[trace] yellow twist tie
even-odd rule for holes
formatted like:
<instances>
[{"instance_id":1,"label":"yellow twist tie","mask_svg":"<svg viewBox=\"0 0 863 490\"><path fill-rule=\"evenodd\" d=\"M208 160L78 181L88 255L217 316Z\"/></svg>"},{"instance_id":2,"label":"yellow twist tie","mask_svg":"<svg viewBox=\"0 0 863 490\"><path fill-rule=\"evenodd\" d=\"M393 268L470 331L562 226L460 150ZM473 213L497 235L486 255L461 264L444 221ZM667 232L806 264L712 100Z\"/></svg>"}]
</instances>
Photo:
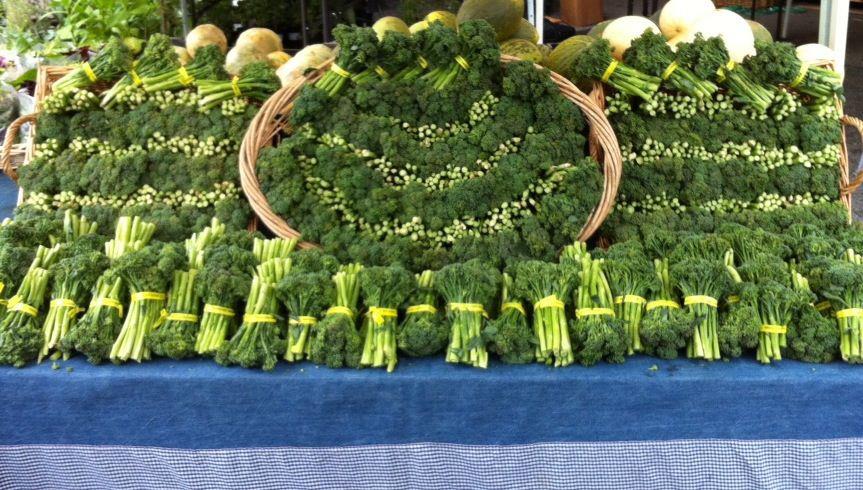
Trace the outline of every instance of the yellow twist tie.
<instances>
[{"instance_id":1,"label":"yellow twist tie","mask_svg":"<svg viewBox=\"0 0 863 490\"><path fill-rule=\"evenodd\" d=\"M395 309L391 308L378 307L374 306L369 308L367 314L372 320L373 324L378 325L384 324L387 318L397 318L399 312Z\"/></svg>"},{"instance_id":2,"label":"yellow twist tie","mask_svg":"<svg viewBox=\"0 0 863 490\"><path fill-rule=\"evenodd\" d=\"M662 308L679 309L680 305L676 302L671 300L654 300L647 303L646 307L646 311L651 311L658 308Z\"/></svg>"},{"instance_id":3,"label":"yellow twist tie","mask_svg":"<svg viewBox=\"0 0 863 490\"><path fill-rule=\"evenodd\" d=\"M385 69L379 65L375 66L374 71L382 78L389 78L390 76L388 72Z\"/></svg>"},{"instance_id":4,"label":"yellow twist tie","mask_svg":"<svg viewBox=\"0 0 863 490\"><path fill-rule=\"evenodd\" d=\"M175 312L176 313L171 313L166 316L166 321L173 321L189 323L197 323L199 318L196 314L183 313Z\"/></svg>"},{"instance_id":5,"label":"yellow twist tie","mask_svg":"<svg viewBox=\"0 0 863 490\"><path fill-rule=\"evenodd\" d=\"M179 82L184 86L188 86L192 84L195 80L195 78L189 74L185 67L181 67L177 70L179 77Z\"/></svg>"},{"instance_id":6,"label":"yellow twist tie","mask_svg":"<svg viewBox=\"0 0 863 490\"><path fill-rule=\"evenodd\" d=\"M673 73L679 68L679 65L677 61L673 61L664 71L661 76L662 80L668 80Z\"/></svg>"},{"instance_id":7,"label":"yellow twist tie","mask_svg":"<svg viewBox=\"0 0 863 490\"><path fill-rule=\"evenodd\" d=\"M417 61L418 64L421 68L426 69L429 65L428 61L422 56L418 56Z\"/></svg>"},{"instance_id":8,"label":"yellow twist tie","mask_svg":"<svg viewBox=\"0 0 863 490\"><path fill-rule=\"evenodd\" d=\"M534 310L544 309L549 308L561 309L565 308L564 302L559 299L556 295L552 294L541 299L534 304Z\"/></svg>"},{"instance_id":9,"label":"yellow twist tie","mask_svg":"<svg viewBox=\"0 0 863 490\"><path fill-rule=\"evenodd\" d=\"M107 307L112 308L118 311L118 316L122 318L123 316L123 305L117 300L106 297L101 298L97 298L92 300L90 304L90 309L101 307Z\"/></svg>"},{"instance_id":10,"label":"yellow twist tie","mask_svg":"<svg viewBox=\"0 0 863 490\"><path fill-rule=\"evenodd\" d=\"M131 294L131 302L137 302L150 300L155 301L164 301L166 298L166 294L164 293L144 291Z\"/></svg>"},{"instance_id":11,"label":"yellow twist tie","mask_svg":"<svg viewBox=\"0 0 863 490\"><path fill-rule=\"evenodd\" d=\"M736 295L731 295L727 297L726 302L728 304L735 304L740 302L740 297Z\"/></svg>"},{"instance_id":12,"label":"yellow twist tie","mask_svg":"<svg viewBox=\"0 0 863 490\"><path fill-rule=\"evenodd\" d=\"M69 317L73 318L79 313L85 311L84 309L79 307L73 300L65 298L51 300L50 305L53 307L64 307L70 309L68 313Z\"/></svg>"},{"instance_id":13,"label":"yellow twist tie","mask_svg":"<svg viewBox=\"0 0 863 490\"><path fill-rule=\"evenodd\" d=\"M822 301L815 305L816 310L820 312L826 311L827 310L831 308L831 305L829 301Z\"/></svg>"},{"instance_id":14,"label":"yellow twist tie","mask_svg":"<svg viewBox=\"0 0 863 490\"><path fill-rule=\"evenodd\" d=\"M91 82L97 82L98 78L92 68L88 62L83 62L81 65L82 70L90 81Z\"/></svg>"},{"instance_id":15,"label":"yellow twist tie","mask_svg":"<svg viewBox=\"0 0 863 490\"><path fill-rule=\"evenodd\" d=\"M684 304L688 306L693 305L702 304L716 308L718 307L718 303L717 299L709 296L703 295L694 295L692 296L687 296L684 300Z\"/></svg>"},{"instance_id":16,"label":"yellow twist tie","mask_svg":"<svg viewBox=\"0 0 863 490\"><path fill-rule=\"evenodd\" d=\"M234 310L230 308L220 306L211 304L205 304L203 309L204 313L210 313L221 316L230 317L234 317L236 314Z\"/></svg>"},{"instance_id":17,"label":"yellow twist tie","mask_svg":"<svg viewBox=\"0 0 863 490\"><path fill-rule=\"evenodd\" d=\"M636 295L627 295L623 296L617 296L615 299L615 304L629 303L634 304L639 304L643 305L647 303L647 300L643 297Z\"/></svg>"},{"instance_id":18,"label":"yellow twist tie","mask_svg":"<svg viewBox=\"0 0 863 490\"><path fill-rule=\"evenodd\" d=\"M411 314L423 313L434 314L438 311L433 305L429 304L420 304L416 305L409 306L406 310L406 314L410 315Z\"/></svg>"},{"instance_id":19,"label":"yellow twist tie","mask_svg":"<svg viewBox=\"0 0 863 490\"><path fill-rule=\"evenodd\" d=\"M849 318L856 318L863 317L863 309L859 308L851 308L847 309L840 310L835 313L836 318L840 319Z\"/></svg>"},{"instance_id":20,"label":"yellow twist tie","mask_svg":"<svg viewBox=\"0 0 863 490\"><path fill-rule=\"evenodd\" d=\"M580 308L576 310L576 317L580 319L584 317L595 316L609 316L614 317L615 315L614 311L609 308Z\"/></svg>"},{"instance_id":21,"label":"yellow twist tie","mask_svg":"<svg viewBox=\"0 0 863 490\"><path fill-rule=\"evenodd\" d=\"M15 312L19 311L23 313L32 317L36 317L38 314L38 310L34 307L23 302L18 301L16 304L9 308L9 310Z\"/></svg>"},{"instance_id":22,"label":"yellow twist tie","mask_svg":"<svg viewBox=\"0 0 863 490\"><path fill-rule=\"evenodd\" d=\"M11 310L16 304L20 303L23 299L21 296L16 294L9 298L7 305L7 308Z\"/></svg>"},{"instance_id":23,"label":"yellow twist tie","mask_svg":"<svg viewBox=\"0 0 863 490\"><path fill-rule=\"evenodd\" d=\"M617 68L619 64L618 60L613 60L608 66L600 79L603 83L607 83Z\"/></svg>"},{"instance_id":24,"label":"yellow twist tie","mask_svg":"<svg viewBox=\"0 0 863 490\"><path fill-rule=\"evenodd\" d=\"M760 328L760 333L775 334L787 334L787 326L781 325L767 324L763 324Z\"/></svg>"},{"instance_id":25,"label":"yellow twist tie","mask_svg":"<svg viewBox=\"0 0 863 490\"><path fill-rule=\"evenodd\" d=\"M331 70L338 75L344 78L350 78L352 74L348 71L342 68L334 62L331 67Z\"/></svg>"},{"instance_id":26,"label":"yellow twist tie","mask_svg":"<svg viewBox=\"0 0 863 490\"><path fill-rule=\"evenodd\" d=\"M526 316L526 311L523 306L520 302L506 302L501 306L501 311L514 310L518 311L522 316Z\"/></svg>"},{"instance_id":27,"label":"yellow twist tie","mask_svg":"<svg viewBox=\"0 0 863 490\"><path fill-rule=\"evenodd\" d=\"M459 312L478 313L487 318L488 318L488 315L484 308L483 304L473 303L460 303L449 303L448 306L449 310L455 312Z\"/></svg>"},{"instance_id":28,"label":"yellow twist tie","mask_svg":"<svg viewBox=\"0 0 863 490\"><path fill-rule=\"evenodd\" d=\"M0 295L5 289L5 282L4 284L1 280L0 282Z\"/></svg>"},{"instance_id":29,"label":"yellow twist tie","mask_svg":"<svg viewBox=\"0 0 863 490\"><path fill-rule=\"evenodd\" d=\"M348 316L352 321L354 318L354 312L350 308L342 306L333 306L328 309L326 313L327 316L338 315L338 314Z\"/></svg>"},{"instance_id":30,"label":"yellow twist tie","mask_svg":"<svg viewBox=\"0 0 863 490\"><path fill-rule=\"evenodd\" d=\"M245 314L243 317L243 322L247 324L270 323L276 323L276 319L274 315L268 314Z\"/></svg>"},{"instance_id":31,"label":"yellow twist tie","mask_svg":"<svg viewBox=\"0 0 863 490\"><path fill-rule=\"evenodd\" d=\"M134 86L138 87L142 85L143 83L142 79L139 76L135 70L130 70L129 75L133 82Z\"/></svg>"},{"instance_id":32,"label":"yellow twist tie","mask_svg":"<svg viewBox=\"0 0 863 490\"><path fill-rule=\"evenodd\" d=\"M807 74L809 69L809 65L805 63L802 63L799 73L796 77L789 85L791 88L795 88L803 82Z\"/></svg>"},{"instance_id":33,"label":"yellow twist tie","mask_svg":"<svg viewBox=\"0 0 863 490\"><path fill-rule=\"evenodd\" d=\"M238 76L234 76L232 79L231 83L231 87L233 91L235 97L239 97L243 94L242 93L239 86L239 80L240 80Z\"/></svg>"},{"instance_id":34,"label":"yellow twist tie","mask_svg":"<svg viewBox=\"0 0 863 490\"><path fill-rule=\"evenodd\" d=\"M289 318L289 325L309 325L309 326L317 324L317 318L310 316L300 316L296 318Z\"/></svg>"},{"instance_id":35,"label":"yellow twist tie","mask_svg":"<svg viewBox=\"0 0 863 490\"><path fill-rule=\"evenodd\" d=\"M456 55L458 56L455 56L455 61L465 70L469 70L470 66L468 62L465 58L460 55Z\"/></svg>"}]
</instances>

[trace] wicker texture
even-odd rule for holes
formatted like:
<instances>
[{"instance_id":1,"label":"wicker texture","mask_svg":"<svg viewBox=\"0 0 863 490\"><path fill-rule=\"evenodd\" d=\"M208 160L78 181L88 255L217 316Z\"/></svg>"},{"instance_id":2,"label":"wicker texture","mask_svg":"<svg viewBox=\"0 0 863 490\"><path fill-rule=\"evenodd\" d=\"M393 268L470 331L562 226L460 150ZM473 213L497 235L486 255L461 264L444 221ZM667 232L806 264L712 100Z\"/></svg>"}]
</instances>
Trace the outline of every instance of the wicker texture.
<instances>
[{"instance_id":1,"label":"wicker texture","mask_svg":"<svg viewBox=\"0 0 863 490\"><path fill-rule=\"evenodd\" d=\"M261 189L256 172L256 163L261 149L272 145L277 135L290 131L288 120L293 104L304 85L314 83L322 77L332 63L330 60L294 83L279 90L263 105L248 129L240 149L239 170L243 189L253 209L263 224L276 235L285 238L301 238L301 232L292 228L284 219L273 211ZM622 160L616 136L603 112L590 97L582 92L564 77L556 73L551 73L551 78L560 89L563 96L580 107L590 126L591 155L603 155L602 166L604 177L604 187L601 199L579 233L580 241L589 238L601 225L613 208L622 173ZM519 59L505 55L500 59L504 63L508 63ZM300 246L305 248L316 247L313 243L301 242Z\"/></svg>"}]
</instances>

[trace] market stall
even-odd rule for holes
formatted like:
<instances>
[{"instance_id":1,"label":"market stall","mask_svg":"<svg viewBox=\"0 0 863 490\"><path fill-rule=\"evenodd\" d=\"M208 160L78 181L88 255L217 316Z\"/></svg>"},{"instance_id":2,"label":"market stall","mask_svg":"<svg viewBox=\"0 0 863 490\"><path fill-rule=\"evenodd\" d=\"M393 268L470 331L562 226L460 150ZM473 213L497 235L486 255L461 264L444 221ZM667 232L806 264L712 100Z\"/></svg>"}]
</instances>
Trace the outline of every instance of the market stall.
<instances>
[{"instance_id":1,"label":"market stall","mask_svg":"<svg viewBox=\"0 0 863 490\"><path fill-rule=\"evenodd\" d=\"M216 26L198 26L177 50L165 35L153 34L139 52L115 38L86 64L40 69L36 94L39 112L10 125L7 142L25 122L34 126L25 164L14 168L5 152L0 162L22 190L13 218L0 224L0 394L0 486L231 487L493 488L634 486L648 488L856 487L861 428L855 410L863 343L863 233L850 219L851 195L863 179L850 168L843 126L863 127L842 110L843 80L826 55L766 39L762 28L706 1L669 1L659 21L625 16L552 47L541 46L517 1L488 13L495 0L476 0L455 13L434 11L414 25L386 16L370 28L340 25L332 31L339 49L314 44L289 59L275 33L258 27L241 33L232 48Z\"/></svg>"}]
</instances>

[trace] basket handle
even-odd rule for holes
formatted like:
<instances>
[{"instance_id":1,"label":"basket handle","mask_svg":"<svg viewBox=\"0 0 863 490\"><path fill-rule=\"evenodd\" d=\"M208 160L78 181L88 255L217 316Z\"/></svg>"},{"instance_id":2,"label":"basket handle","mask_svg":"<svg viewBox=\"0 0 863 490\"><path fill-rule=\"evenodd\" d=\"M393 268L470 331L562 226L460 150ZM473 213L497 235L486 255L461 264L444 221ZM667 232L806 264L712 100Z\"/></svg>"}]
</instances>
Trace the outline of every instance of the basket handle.
<instances>
[{"instance_id":1,"label":"basket handle","mask_svg":"<svg viewBox=\"0 0 863 490\"><path fill-rule=\"evenodd\" d=\"M4 173L17 183L18 178L17 173L12 164L12 148L20 130L21 126L27 123L32 123L36 121L38 113L34 113L22 116L13 121L7 128L2 148L2 153L0 153L0 167Z\"/></svg>"},{"instance_id":2,"label":"basket handle","mask_svg":"<svg viewBox=\"0 0 863 490\"><path fill-rule=\"evenodd\" d=\"M849 183L841 188L841 193L844 195L852 195L863 183L863 169L856 169L857 172L853 179L851 179ZM863 138L863 121L855 117L845 115L841 119L841 123L845 126L851 127L856 129L859 135Z\"/></svg>"}]
</instances>

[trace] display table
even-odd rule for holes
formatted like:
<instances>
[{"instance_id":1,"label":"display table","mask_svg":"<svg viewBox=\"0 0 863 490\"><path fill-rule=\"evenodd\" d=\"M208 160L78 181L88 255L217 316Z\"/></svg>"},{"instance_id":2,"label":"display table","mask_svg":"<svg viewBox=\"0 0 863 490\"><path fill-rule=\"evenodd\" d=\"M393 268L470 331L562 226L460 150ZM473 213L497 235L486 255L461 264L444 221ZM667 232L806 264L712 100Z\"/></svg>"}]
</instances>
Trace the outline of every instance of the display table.
<instances>
[{"instance_id":1,"label":"display table","mask_svg":"<svg viewBox=\"0 0 863 490\"><path fill-rule=\"evenodd\" d=\"M264 480L293 487L403 488L416 486L514 488L542 482L541 487L603 487L608 485L647 488L738 488L769 487L857 488L863 473L863 420L860 416L863 369L845 364L811 365L788 361L764 367L751 360L713 363L633 357L625 364L557 369L539 365L513 366L494 364L486 371L447 364L440 359L403 360L392 375L380 370L333 370L308 364L281 364L272 372L220 367L210 360L168 361L93 367L78 357L52 368L51 362L22 369L0 368L0 488L6 479L27 487L84 488L97 481L112 488L149 486L205 488L259 485Z\"/></svg>"}]
</instances>

